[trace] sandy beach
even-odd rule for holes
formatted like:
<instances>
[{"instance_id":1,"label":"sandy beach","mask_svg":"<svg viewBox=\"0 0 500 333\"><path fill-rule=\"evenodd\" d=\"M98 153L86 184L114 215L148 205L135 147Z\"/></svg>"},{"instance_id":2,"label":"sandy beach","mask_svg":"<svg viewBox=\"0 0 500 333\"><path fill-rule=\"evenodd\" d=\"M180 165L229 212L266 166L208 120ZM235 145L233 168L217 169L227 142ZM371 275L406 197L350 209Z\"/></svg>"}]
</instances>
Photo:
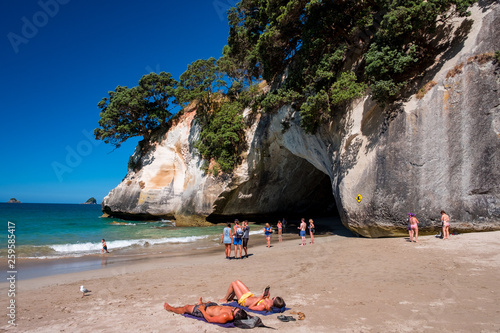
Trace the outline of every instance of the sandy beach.
<instances>
[{"instance_id":1,"label":"sandy beach","mask_svg":"<svg viewBox=\"0 0 500 333\"><path fill-rule=\"evenodd\" d=\"M5 313L0 332L219 332L240 330L236 328L225 328L168 312L163 309L164 302L177 306L196 303L201 295L205 301L215 301L223 297L231 280L240 279L255 293L260 293L267 285L271 285L271 296L281 295L291 309L284 314L299 317L289 312L298 311L305 313L306 319L292 322L280 322L275 314L260 317L265 324L280 331L293 332L500 332L500 231L454 235L448 240L437 239L433 236L421 236L418 243L410 243L404 238L369 239L336 235L317 237L314 245L301 246L298 235L279 244L273 235L272 248L265 248L263 236L255 236L250 248L251 257L240 260L225 260L222 246L212 250L145 258L123 264L109 265L102 269L16 281L15 298L7 298L9 286L7 282L0 283L1 307ZM15 299L16 327L8 324L8 301ZM80 284L93 291L83 298L79 290ZM255 328L255 332L271 331L267 328Z\"/></svg>"}]
</instances>

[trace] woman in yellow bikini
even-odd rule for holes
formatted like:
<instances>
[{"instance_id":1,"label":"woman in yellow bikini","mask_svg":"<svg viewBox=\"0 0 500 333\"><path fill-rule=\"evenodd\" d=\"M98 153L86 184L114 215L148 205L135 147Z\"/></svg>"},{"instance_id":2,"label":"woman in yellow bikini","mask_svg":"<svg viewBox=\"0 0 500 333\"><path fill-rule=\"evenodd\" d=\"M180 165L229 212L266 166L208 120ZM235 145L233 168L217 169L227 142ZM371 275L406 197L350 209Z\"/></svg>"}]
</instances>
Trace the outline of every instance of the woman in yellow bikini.
<instances>
[{"instance_id":1,"label":"woman in yellow bikini","mask_svg":"<svg viewBox=\"0 0 500 333\"><path fill-rule=\"evenodd\" d=\"M286 305L283 299L278 296L271 299L269 297L269 288L267 288L261 296L256 296L252 293L249 290L240 280L236 280L231 283L225 297L219 301L223 303L232 301L236 297L239 305L246 307L251 310L258 311L265 311L282 312Z\"/></svg>"}]
</instances>

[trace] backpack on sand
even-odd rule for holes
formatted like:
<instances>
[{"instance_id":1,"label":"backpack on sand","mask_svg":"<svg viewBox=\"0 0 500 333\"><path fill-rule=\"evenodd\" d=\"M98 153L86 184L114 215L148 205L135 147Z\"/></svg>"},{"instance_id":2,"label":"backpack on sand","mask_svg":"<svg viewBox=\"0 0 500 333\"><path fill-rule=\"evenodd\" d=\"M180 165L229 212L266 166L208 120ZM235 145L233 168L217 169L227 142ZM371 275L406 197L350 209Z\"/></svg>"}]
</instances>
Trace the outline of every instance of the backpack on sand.
<instances>
[{"instance_id":1,"label":"backpack on sand","mask_svg":"<svg viewBox=\"0 0 500 333\"><path fill-rule=\"evenodd\" d=\"M255 316L248 316L248 319L234 320L233 323L236 327L244 329L251 329L257 327L264 327L274 329L274 328L264 325L262 321L259 317Z\"/></svg>"}]
</instances>

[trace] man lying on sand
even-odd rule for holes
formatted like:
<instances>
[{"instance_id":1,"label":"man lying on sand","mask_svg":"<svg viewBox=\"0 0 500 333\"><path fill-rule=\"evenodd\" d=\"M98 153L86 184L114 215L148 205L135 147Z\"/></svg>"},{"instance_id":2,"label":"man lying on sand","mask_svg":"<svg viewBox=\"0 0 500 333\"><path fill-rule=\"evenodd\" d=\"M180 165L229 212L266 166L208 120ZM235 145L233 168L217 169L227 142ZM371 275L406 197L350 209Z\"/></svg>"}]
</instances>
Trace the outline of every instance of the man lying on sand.
<instances>
[{"instance_id":1,"label":"man lying on sand","mask_svg":"<svg viewBox=\"0 0 500 333\"><path fill-rule=\"evenodd\" d=\"M225 298L221 299L220 302L228 302L232 301L236 297L239 305L247 307L251 310L258 311L265 311L282 312L286 305L284 301L280 296L269 299L269 286L260 297L254 296L244 284L239 280L231 282L231 283L227 292Z\"/></svg>"},{"instance_id":2,"label":"man lying on sand","mask_svg":"<svg viewBox=\"0 0 500 333\"><path fill-rule=\"evenodd\" d=\"M215 323L224 324L236 320L241 320L247 318L247 313L243 310L237 307L225 306L218 305L217 303L211 302L203 303L201 296L197 305L186 305L182 307L173 307L165 302L164 305L165 310L179 314L184 314L186 313L197 317L204 318L207 322L211 323Z\"/></svg>"}]
</instances>

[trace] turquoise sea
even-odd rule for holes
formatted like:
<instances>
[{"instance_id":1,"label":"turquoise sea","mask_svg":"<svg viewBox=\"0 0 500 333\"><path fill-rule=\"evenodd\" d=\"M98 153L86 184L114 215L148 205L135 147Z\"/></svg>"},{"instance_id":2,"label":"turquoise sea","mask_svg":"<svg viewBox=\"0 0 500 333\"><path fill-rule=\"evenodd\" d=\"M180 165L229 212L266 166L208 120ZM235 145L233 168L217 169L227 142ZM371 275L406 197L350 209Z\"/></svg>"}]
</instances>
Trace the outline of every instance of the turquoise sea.
<instances>
[{"instance_id":1,"label":"turquoise sea","mask_svg":"<svg viewBox=\"0 0 500 333\"><path fill-rule=\"evenodd\" d=\"M0 234L1 244L7 244L9 221L15 235L16 254L17 258L45 259L53 259L66 257L78 257L99 254L101 250L101 238L105 239L109 250L114 256L121 255L160 253L164 251L214 247L219 244L223 226L197 227L176 227L174 222L168 220L155 222L135 221L127 221L109 218L102 218L101 205L67 204L16 204L0 203L0 215L2 222L3 230ZM7 245L0 248L0 257L7 257ZM260 228L252 233L262 233Z\"/></svg>"}]
</instances>

